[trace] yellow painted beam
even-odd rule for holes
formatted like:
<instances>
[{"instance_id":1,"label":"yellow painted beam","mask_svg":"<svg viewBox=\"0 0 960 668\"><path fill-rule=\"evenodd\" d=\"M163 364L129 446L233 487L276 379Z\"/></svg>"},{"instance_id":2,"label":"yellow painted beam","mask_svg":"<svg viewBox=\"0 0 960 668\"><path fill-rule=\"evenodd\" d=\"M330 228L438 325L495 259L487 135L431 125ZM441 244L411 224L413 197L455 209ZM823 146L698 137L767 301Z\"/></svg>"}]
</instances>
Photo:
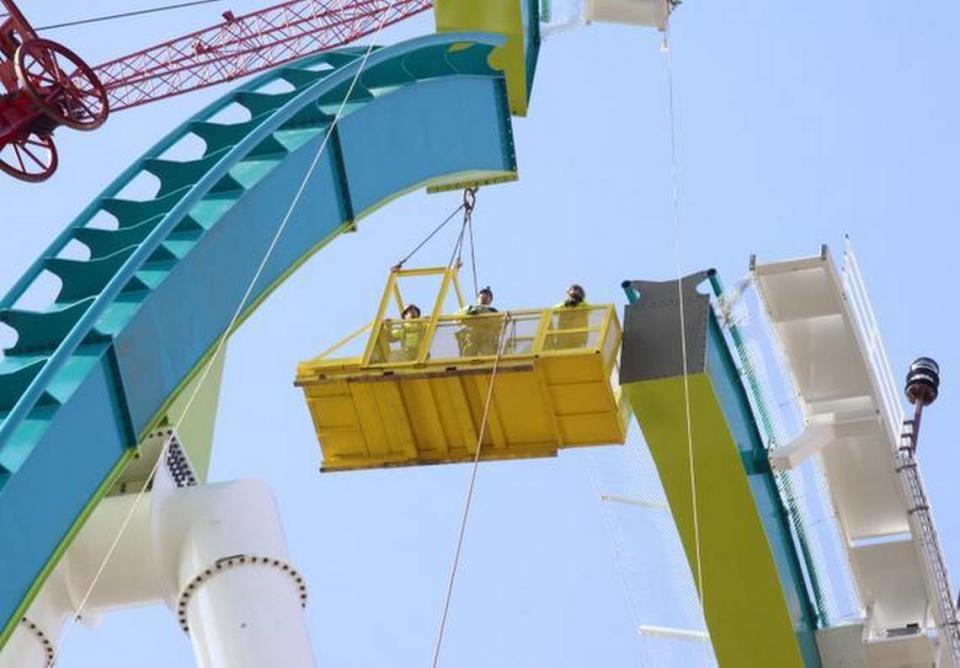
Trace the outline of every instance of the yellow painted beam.
<instances>
[{"instance_id":1,"label":"yellow painted beam","mask_svg":"<svg viewBox=\"0 0 960 668\"><path fill-rule=\"evenodd\" d=\"M707 373L688 375L689 382L699 550L696 545L690 463L682 375L622 384L653 456L695 581L699 581L698 568L702 571L701 601L714 650L720 665L753 668L805 666L772 553L737 448Z\"/></svg>"},{"instance_id":2,"label":"yellow painted beam","mask_svg":"<svg viewBox=\"0 0 960 668\"><path fill-rule=\"evenodd\" d=\"M208 373L201 374L192 379L171 405L167 412L168 424L179 425L178 436L189 457L198 480L205 481L208 473L221 384L227 346L223 346L211 361Z\"/></svg>"},{"instance_id":3,"label":"yellow painted beam","mask_svg":"<svg viewBox=\"0 0 960 668\"><path fill-rule=\"evenodd\" d=\"M528 105L528 76L533 76L527 70L522 0L435 0L434 8L437 32L466 32L475 31L497 33L507 37L506 43L494 50L490 57L490 66L504 71L511 112L516 115L525 117Z\"/></svg>"}]
</instances>

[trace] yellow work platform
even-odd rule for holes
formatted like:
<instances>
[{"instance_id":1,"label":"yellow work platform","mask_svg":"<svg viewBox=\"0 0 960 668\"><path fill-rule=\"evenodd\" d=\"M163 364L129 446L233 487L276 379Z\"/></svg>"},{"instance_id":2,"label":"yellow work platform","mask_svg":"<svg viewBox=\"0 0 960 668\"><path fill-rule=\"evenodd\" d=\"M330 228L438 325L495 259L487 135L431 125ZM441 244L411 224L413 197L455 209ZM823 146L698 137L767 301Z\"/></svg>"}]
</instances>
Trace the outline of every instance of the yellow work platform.
<instances>
[{"instance_id":1,"label":"yellow work platform","mask_svg":"<svg viewBox=\"0 0 960 668\"><path fill-rule=\"evenodd\" d=\"M445 297L452 289L460 306L464 302L453 269L392 270L377 319L355 335L369 332L363 355L331 360L329 353L299 365L296 385L303 388L324 456L323 471L473 461L480 440L482 461L553 456L563 447L624 443L626 431L626 404L620 402L615 373L621 338L620 322L612 305L538 309L474 315L442 314ZM440 275L442 282L433 315L410 320L383 317L394 300L399 314L405 306L396 283L402 277ZM491 378L494 384L486 427L479 439Z\"/></svg>"}]
</instances>

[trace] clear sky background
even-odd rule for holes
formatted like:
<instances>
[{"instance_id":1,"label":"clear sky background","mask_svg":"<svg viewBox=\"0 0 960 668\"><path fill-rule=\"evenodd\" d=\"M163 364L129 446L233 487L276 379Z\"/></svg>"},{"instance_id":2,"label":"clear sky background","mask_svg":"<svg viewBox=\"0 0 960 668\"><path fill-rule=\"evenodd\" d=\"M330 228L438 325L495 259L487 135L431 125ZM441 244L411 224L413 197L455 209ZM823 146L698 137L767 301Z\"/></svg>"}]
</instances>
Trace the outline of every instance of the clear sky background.
<instances>
[{"instance_id":1,"label":"clear sky background","mask_svg":"<svg viewBox=\"0 0 960 668\"><path fill-rule=\"evenodd\" d=\"M942 364L944 393L923 423L922 466L950 568L960 575L960 523L955 418L960 403L955 278L958 264L960 197L957 182L960 104L956 86L960 5L940 0L913 9L900 2L711 2L685 0L673 20L675 87L681 167L682 271L716 267L728 284L745 275L751 253L767 261L814 254L826 242L839 254L845 232L854 240L897 378L917 354L933 355ZM414 194L389 205L312 259L251 318L230 344L210 479L264 478L277 493L295 563L310 584L309 622L319 664L340 667L428 666L470 469L450 466L320 476L318 447L301 394L291 384L297 362L312 356L371 318L387 270L457 203L458 194ZM618 285L623 278L666 279L677 276L670 199L665 67L657 33L643 29L600 25L553 37L543 46L529 117L514 122L521 181L481 191L476 216L481 281L494 285L501 308L552 305L570 281L584 283L592 302L623 302ZM603 490L656 496L641 440L633 433L629 448L564 453L558 459L482 465L441 665L455 667L659 665L653 646L634 633L635 623L693 625L681 602L690 595L668 522L618 509L613 526L619 560L588 473L594 463ZM0 287L7 289L64 225L142 151L220 93L220 88L119 113L96 133L58 132L61 171L42 186L0 179ZM155 608L108 615L98 628L72 630L60 666L192 666L191 646L166 609ZM225 8L244 13L263 5L259 0L233 0L218 5L49 33L95 64L214 22ZM34 0L21 6L37 26L158 3L42 3ZM433 31L428 14L383 34L386 43ZM450 247L447 239L424 251L424 262L442 262Z\"/></svg>"}]
</instances>

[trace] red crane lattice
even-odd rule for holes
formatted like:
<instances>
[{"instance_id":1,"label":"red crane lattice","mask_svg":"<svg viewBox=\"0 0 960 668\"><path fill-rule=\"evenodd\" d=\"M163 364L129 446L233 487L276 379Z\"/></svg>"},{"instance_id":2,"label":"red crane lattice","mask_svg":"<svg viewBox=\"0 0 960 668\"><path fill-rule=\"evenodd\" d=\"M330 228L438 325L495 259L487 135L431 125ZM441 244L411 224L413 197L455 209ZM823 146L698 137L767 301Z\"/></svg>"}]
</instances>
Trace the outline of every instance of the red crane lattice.
<instances>
[{"instance_id":1,"label":"red crane lattice","mask_svg":"<svg viewBox=\"0 0 960 668\"><path fill-rule=\"evenodd\" d=\"M431 7L430 0L295 0L237 17L226 11L222 24L198 31L103 64L94 68L107 90L112 111L127 108L242 77L317 52L335 47L374 33L381 24L390 25Z\"/></svg>"},{"instance_id":2,"label":"red crane lattice","mask_svg":"<svg viewBox=\"0 0 960 668\"><path fill-rule=\"evenodd\" d=\"M0 0L9 15L0 25L0 170L23 180L40 181L52 175L58 163L52 133L60 125L88 131L104 123L109 111L121 110L243 77L321 51L343 45L432 7L431 0L293 0L238 17L227 11L222 23L90 68L77 55L55 42L39 38L12 0Z\"/></svg>"}]
</instances>

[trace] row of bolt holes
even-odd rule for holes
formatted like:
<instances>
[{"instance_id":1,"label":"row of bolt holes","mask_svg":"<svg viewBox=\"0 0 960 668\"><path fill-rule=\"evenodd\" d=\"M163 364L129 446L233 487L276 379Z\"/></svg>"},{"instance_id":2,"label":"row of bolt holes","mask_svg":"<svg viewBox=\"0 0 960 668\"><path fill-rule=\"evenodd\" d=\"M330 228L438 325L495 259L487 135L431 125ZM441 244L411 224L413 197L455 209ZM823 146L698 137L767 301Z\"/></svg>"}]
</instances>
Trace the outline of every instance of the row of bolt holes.
<instances>
[{"instance_id":1,"label":"row of bolt holes","mask_svg":"<svg viewBox=\"0 0 960 668\"><path fill-rule=\"evenodd\" d=\"M276 567L289 574L295 581L299 591L301 606L306 607L307 595L305 582L302 576L291 566L279 560L262 557L238 555L231 557L223 558L217 561L214 568L206 570L191 581L181 595L178 604L178 618L183 631L189 634L189 626L187 622L187 608L190 598L197 587L205 581L221 571L247 564L259 564Z\"/></svg>"}]
</instances>

